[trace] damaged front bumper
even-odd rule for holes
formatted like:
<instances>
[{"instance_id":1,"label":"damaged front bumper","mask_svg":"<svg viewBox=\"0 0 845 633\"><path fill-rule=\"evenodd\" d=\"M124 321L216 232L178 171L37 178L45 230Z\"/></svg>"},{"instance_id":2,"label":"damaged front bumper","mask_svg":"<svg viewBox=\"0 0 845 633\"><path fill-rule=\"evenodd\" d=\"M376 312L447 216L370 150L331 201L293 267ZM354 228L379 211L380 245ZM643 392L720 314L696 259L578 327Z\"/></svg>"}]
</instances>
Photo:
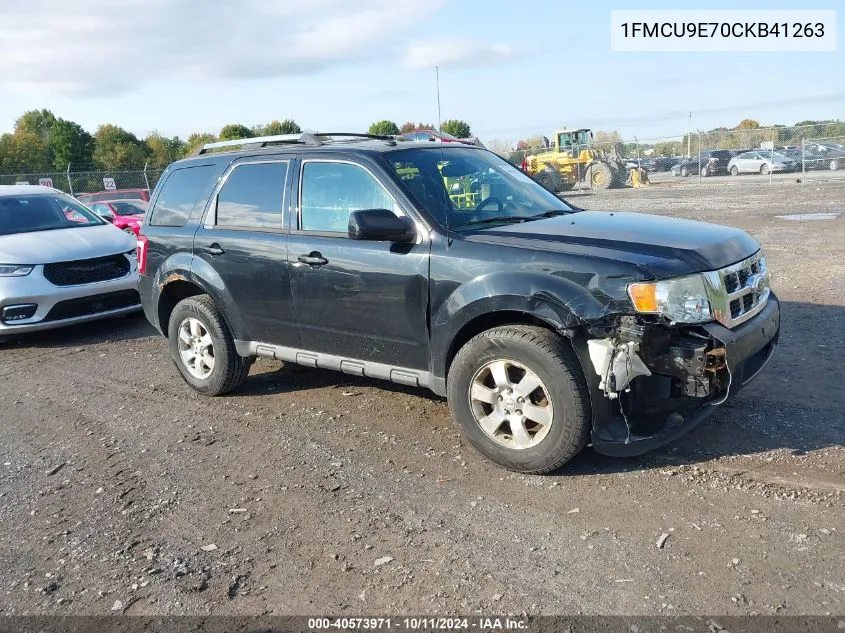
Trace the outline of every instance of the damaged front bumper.
<instances>
[{"instance_id":1,"label":"damaged front bumper","mask_svg":"<svg viewBox=\"0 0 845 633\"><path fill-rule=\"evenodd\" d=\"M593 409L592 447L599 453L616 456L638 455L668 443L688 432L717 410L718 406L758 375L770 359L778 340L780 328L780 311L778 298L772 292L766 305L756 316L733 329L714 323L682 327L634 322L622 323L613 331L616 355L606 355L605 345L597 342L594 336L581 341L579 353L587 375Z\"/></svg>"}]
</instances>

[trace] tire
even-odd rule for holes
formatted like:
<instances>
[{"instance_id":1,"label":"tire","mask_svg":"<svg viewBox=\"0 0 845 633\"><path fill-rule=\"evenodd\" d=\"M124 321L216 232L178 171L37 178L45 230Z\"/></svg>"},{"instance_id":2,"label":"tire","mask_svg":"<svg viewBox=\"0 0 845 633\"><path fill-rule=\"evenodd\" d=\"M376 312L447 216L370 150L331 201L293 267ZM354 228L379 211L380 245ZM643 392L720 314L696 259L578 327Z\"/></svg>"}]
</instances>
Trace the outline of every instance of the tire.
<instances>
[{"instance_id":1,"label":"tire","mask_svg":"<svg viewBox=\"0 0 845 633\"><path fill-rule=\"evenodd\" d=\"M585 174L585 180L589 185L590 189L594 191L602 191L608 189L614 181L613 177L613 173L611 169L606 163L600 162L596 162L589 166Z\"/></svg>"},{"instance_id":2,"label":"tire","mask_svg":"<svg viewBox=\"0 0 845 633\"><path fill-rule=\"evenodd\" d=\"M680 170L680 175L683 177L688 177L689 175L689 171L687 167L682 167Z\"/></svg>"},{"instance_id":3,"label":"tire","mask_svg":"<svg viewBox=\"0 0 845 633\"><path fill-rule=\"evenodd\" d=\"M738 176L739 172L738 167L735 165L730 168L730 175L733 176Z\"/></svg>"},{"instance_id":4,"label":"tire","mask_svg":"<svg viewBox=\"0 0 845 633\"><path fill-rule=\"evenodd\" d=\"M768 175L770 171L769 165L767 163L763 163L761 166L760 170L760 174L764 175Z\"/></svg>"},{"instance_id":5,"label":"tire","mask_svg":"<svg viewBox=\"0 0 845 633\"><path fill-rule=\"evenodd\" d=\"M458 352L449 369L447 384L448 403L453 417L475 448L493 462L513 471L542 475L555 470L573 458L588 443L591 426L591 416L588 387L577 358L560 336L541 327L518 325L507 325L488 330L474 337ZM518 389L523 377L541 381L537 387L525 394ZM521 418L502 418L507 410L513 416L523 414L517 407L531 407L534 413ZM550 420L546 425L529 419L533 415L535 419ZM494 378L494 367L505 367L497 373L499 379ZM511 426L513 419L522 420L518 426ZM484 429L480 420L488 421L488 430ZM514 393L506 392L509 384Z\"/></svg>"},{"instance_id":6,"label":"tire","mask_svg":"<svg viewBox=\"0 0 845 633\"><path fill-rule=\"evenodd\" d=\"M549 170L544 170L538 174L537 181L539 184L551 192L556 193L560 188L561 179L560 179L559 175Z\"/></svg>"},{"instance_id":7,"label":"tire","mask_svg":"<svg viewBox=\"0 0 845 633\"><path fill-rule=\"evenodd\" d=\"M831 160L829 165L829 169L832 171L836 171L837 170L839 166L836 160Z\"/></svg>"},{"instance_id":8,"label":"tire","mask_svg":"<svg viewBox=\"0 0 845 633\"><path fill-rule=\"evenodd\" d=\"M707 166L703 166L705 167L702 167L701 172L702 177L707 177L711 175L709 168Z\"/></svg>"},{"instance_id":9,"label":"tire","mask_svg":"<svg viewBox=\"0 0 845 633\"><path fill-rule=\"evenodd\" d=\"M241 357L236 350L231 332L214 303L208 295L196 295L182 300L174 308L168 326L169 347L172 359L186 383L196 391L205 395L215 396L227 393L239 387L247 376L253 360ZM203 349L205 359L210 356L214 365L209 369L207 362L195 361L195 367L191 368L182 353L192 354L194 349ZM190 348L184 351L180 345L180 333L187 324L188 335L196 335L198 348L182 340L182 345L188 344ZM199 330L190 330L194 323L199 324ZM202 346L207 334L210 345Z\"/></svg>"}]
</instances>

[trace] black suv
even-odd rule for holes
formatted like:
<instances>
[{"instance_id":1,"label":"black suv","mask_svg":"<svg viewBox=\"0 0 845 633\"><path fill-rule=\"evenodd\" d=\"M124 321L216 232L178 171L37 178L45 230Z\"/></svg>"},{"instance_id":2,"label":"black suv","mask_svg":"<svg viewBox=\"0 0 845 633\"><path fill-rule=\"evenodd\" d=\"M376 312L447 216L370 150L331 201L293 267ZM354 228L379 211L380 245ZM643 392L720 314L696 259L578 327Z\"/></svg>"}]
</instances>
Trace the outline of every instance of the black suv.
<instances>
[{"instance_id":1,"label":"black suv","mask_svg":"<svg viewBox=\"0 0 845 633\"><path fill-rule=\"evenodd\" d=\"M452 414L472 443L491 460L517 471L540 473L558 468L588 444L604 454L635 455L675 439L705 418L761 370L773 352L779 333L779 302L771 290L761 246L740 229L634 213L585 211L557 198L509 163L484 148L454 143L421 144L364 135L303 134L211 144L168 168L156 188L139 241L139 287L147 319L168 338L171 356L185 381L198 392L215 396L238 388L256 356L424 387L447 397Z\"/></svg>"},{"instance_id":2,"label":"black suv","mask_svg":"<svg viewBox=\"0 0 845 633\"><path fill-rule=\"evenodd\" d=\"M678 169L681 176L695 175L699 175L699 169L703 177L721 175L727 175L727 168L730 161L738 152L731 150L706 150L680 162Z\"/></svg>"}]
</instances>

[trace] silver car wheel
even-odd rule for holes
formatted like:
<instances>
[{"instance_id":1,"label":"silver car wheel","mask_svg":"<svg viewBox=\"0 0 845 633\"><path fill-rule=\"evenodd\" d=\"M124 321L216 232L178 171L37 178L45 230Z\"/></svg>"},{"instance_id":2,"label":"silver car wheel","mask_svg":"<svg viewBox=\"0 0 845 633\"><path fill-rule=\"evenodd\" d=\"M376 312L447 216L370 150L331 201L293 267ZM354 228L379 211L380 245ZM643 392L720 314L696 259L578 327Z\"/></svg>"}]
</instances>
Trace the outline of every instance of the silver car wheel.
<instances>
[{"instance_id":1,"label":"silver car wheel","mask_svg":"<svg viewBox=\"0 0 845 633\"><path fill-rule=\"evenodd\" d=\"M181 361L191 375L200 379L207 379L214 370L215 362L213 342L206 326L196 318L190 317L182 321L178 330L178 345Z\"/></svg>"},{"instance_id":2,"label":"silver car wheel","mask_svg":"<svg viewBox=\"0 0 845 633\"><path fill-rule=\"evenodd\" d=\"M548 390L537 374L523 364L511 360L497 359L486 364L477 371L470 384L469 397L471 409L476 422L486 435L500 445L510 449L522 450L536 446L548 435L553 419L553 406Z\"/></svg>"}]
</instances>

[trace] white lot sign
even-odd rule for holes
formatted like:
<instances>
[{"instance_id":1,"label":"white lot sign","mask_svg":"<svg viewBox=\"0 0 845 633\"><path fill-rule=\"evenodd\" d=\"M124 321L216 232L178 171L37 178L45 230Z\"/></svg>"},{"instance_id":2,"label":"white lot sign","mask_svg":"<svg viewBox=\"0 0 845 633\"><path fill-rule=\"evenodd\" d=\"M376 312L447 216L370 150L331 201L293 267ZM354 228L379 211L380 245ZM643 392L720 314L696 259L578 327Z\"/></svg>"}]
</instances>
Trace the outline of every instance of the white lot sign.
<instances>
[{"instance_id":1,"label":"white lot sign","mask_svg":"<svg viewBox=\"0 0 845 633\"><path fill-rule=\"evenodd\" d=\"M53 186L53 182L51 178L39 178L39 185L52 188Z\"/></svg>"},{"instance_id":2,"label":"white lot sign","mask_svg":"<svg viewBox=\"0 0 845 633\"><path fill-rule=\"evenodd\" d=\"M28 185L31 184L27 181L16 181L15 184L18 185Z\"/></svg>"},{"instance_id":3,"label":"white lot sign","mask_svg":"<svg viewBox=\"0 0 845 633\"><path fill-rule=\"evenodd\" d=\"M103 183L104 189L108 191L112 190L116 190L116 184L114 179L112 178L103 178Z\"/></svg>"}]
</instances>

